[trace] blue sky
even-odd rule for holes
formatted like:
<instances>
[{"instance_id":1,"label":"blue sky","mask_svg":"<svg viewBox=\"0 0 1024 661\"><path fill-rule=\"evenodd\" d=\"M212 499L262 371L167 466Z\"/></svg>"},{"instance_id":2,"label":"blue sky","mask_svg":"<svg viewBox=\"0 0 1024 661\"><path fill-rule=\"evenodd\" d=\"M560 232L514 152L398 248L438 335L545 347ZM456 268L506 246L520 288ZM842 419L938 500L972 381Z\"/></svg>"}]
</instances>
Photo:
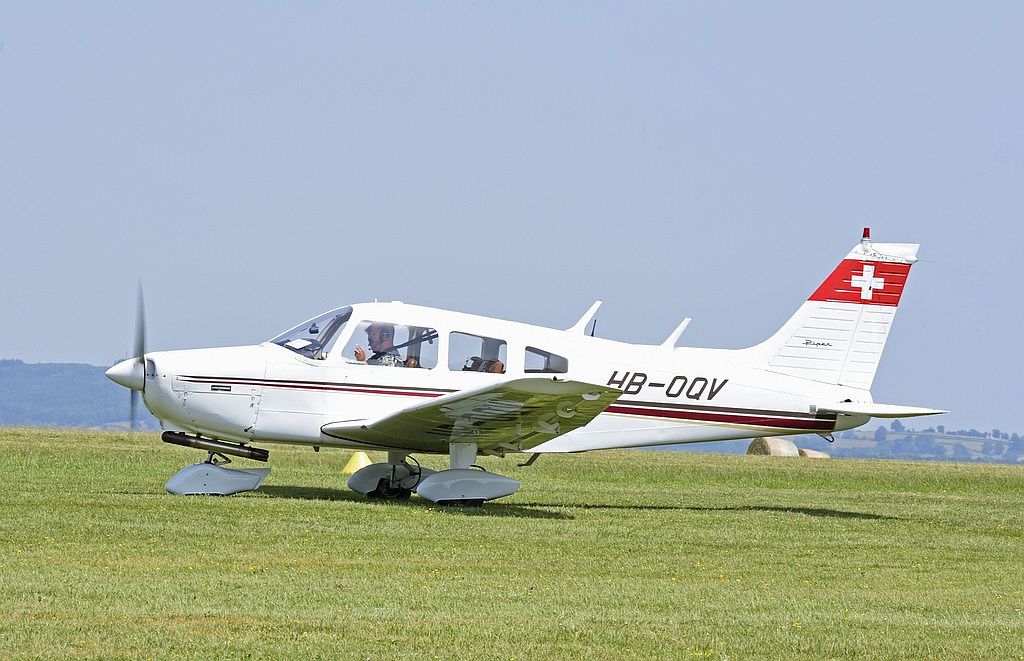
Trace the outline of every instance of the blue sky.
<instances>
[{"instance_id":1,"label":"blue sky","mask_svg":"<svg viewBox=\"0 0 1024 661\"><path fill-rule=\"evenodd\" d=\"M870 225L876 240L923 243L872 392L877 400L954 409L946 426L994 426L1022 432L1021 222L1024 218L1024 48L1019 36L1024 4L916 3L65 3L0 5L0 221L2 228L0 358L108 364L129 351L136 279L142 277L147 296L151 349L257 343L322 310L355 301L396 299L554 326L570 326L595 298L605 299L597 333L626 341L660 342L685 315L694 317L683 344L730 347L754 345L780 326Z\"/></svg>"}]
</instances>

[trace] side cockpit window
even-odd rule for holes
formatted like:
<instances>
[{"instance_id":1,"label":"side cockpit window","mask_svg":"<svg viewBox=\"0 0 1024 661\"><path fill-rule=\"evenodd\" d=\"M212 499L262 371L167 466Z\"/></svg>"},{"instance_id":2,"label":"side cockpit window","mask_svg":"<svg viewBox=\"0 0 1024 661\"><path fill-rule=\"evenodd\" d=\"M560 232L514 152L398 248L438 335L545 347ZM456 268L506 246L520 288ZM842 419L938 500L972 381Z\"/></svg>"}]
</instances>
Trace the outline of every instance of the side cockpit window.
<instances>
[{"instance_id":1,"label":"side cockpit window","mask_svg":"<svg viewBox=\"0 0 1024 661\"><path fill-rule=\"evenodd\" d=\"M564 373L568 372L568 360L562 356L533 347L527 347L525 353L525 373Z\"/></svg>"},{"instance_id":2,"label":"side cockpit window","mask_svg":"<svg viewBox=\"0 0 1024 661\"><path fill-rule=\"evenodd\" d=\"M344 351L345 359L358 364L429 369L437 366L438 354L438 333L432 328L401 324L388 321L364 321L359 324L353 333Z\"/></svg>"},{"instance_id":3,"label":"side cockpit window","mask_svg":"<svg viewBox=\"0 0 1024 661\"><path fill-rule=\"evenodd\" d=\"M450 336L449 357L449 369L456 371L464 371L494 373L505 373L507 361L507 346L504 340L458 332L452 332Z\"/></svg>"}]
</instances>

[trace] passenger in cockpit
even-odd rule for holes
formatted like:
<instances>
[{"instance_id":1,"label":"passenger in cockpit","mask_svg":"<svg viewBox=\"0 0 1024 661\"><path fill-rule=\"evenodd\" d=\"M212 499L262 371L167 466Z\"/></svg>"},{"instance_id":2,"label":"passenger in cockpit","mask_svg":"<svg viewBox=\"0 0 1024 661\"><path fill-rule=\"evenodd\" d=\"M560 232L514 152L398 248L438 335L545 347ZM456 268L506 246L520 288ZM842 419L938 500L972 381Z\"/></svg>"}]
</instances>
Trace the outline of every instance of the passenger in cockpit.
<instances>
[{"instance_id":1,"label":"passenger in cockpit","mask_svg":"<svg viewBox=\"0 0 1024 661\"><path fill-rule=\"evenodd\" d=\"M369 365L378 365L404 367L404 363L398 351L394 346L395 328L393 324L379 323L374 322L366 328L367 339L369 348L373 353L368 359L365 351L361 345L356 345L354 352L355 359L359 362L364 362Z\"/></svg>"},{"instance_id":2,"label":"passenger in cockpit","mask_svg":"<svg viewBox=\"0 0 1024 661\"><path fill-rule=\"evenodd\" d=\"M465 366L463 367L463 371L472 371L494 373L505 373L505 368L504 363L499 360L484 360L478 356L472 356L466 360Z\"/></svg>"}]
</instances>

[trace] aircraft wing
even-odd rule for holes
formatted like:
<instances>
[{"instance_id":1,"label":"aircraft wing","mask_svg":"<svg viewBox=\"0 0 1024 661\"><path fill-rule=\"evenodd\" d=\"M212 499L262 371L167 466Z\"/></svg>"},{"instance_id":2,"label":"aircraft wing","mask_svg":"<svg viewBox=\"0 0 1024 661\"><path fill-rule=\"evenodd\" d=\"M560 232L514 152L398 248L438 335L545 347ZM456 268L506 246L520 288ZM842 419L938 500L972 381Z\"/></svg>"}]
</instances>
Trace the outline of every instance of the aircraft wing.
<instances>
[{"instance_id":1,"label":"aircraft wing","mask_svg":"<svg viewBox=\"0 0 1024 661\"><path fill-rule=\"evenodd\" d=\"M617 389L575 381L557 381L547 378L521 378L472 390L458 392L420 403L376 420L330 423L322 426L322 432L329 437L386 448L406 449L416 451L448 452L450 443L475 441L481 451L516 451L528 449L585 425L611 405L622 393Z\"/></svg>"},{"instance_id":2,"label":"aircraft wing","mask_svg":"<svg viewBox=\"0 0 1024 661\"><path fill-rule=\"evenodd\" d=\"M823 413L835 413L845 415L862 415L877 418L900 418L947 413L949 411L927 408L885 404L867 403L853 403L845 402L836 404L818 405L817 411Z\"/></svg>"}]
</instances>

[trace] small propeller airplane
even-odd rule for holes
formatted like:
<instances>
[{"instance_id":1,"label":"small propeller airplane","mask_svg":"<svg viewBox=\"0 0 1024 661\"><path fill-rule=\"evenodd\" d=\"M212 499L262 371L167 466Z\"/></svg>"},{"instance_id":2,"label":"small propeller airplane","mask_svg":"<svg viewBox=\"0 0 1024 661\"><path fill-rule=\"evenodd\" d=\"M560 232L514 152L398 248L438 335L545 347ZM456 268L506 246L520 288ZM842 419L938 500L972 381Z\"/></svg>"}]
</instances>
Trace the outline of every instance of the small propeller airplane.
<instances>
[{"instance_id":1,"label":"small propeller airplane","mask_svg":"<svg viewBox=\"0 0 1024 661\"><path fill-rule=\"evenodd\" d=\"M270 451L253 445L279 443L388 452L386 461L359 469L347 480L350 489L373 498L406 499L413 493L435 503L476 504L515 493L521 482L476 467L477 456L533 453L526 466L542 454L725 440L813 432L830 439L833 432L855 428L874 418L906 417L944 413L935 409L873 403L870 388L919 245L872 242L867 227L864 236L782 328L760 345L738 350L676 347L690 319L684 319L660 345L628 344L585 334L601 304L598 300L570 329L560 330L397 302L356 304L330 310L258 345L146 353L140 293L134 357L112 366L105 375L132 391L133 418L138 395L164 428L163 441L207 451L206 461L184 468L167 483L168 492L184 494L229 494L259 488L270 469L227 469L228 454L267 462ZM450 469L436 471L419 465L413 454L449 454Z\"/></svg>"}]
</instances>

